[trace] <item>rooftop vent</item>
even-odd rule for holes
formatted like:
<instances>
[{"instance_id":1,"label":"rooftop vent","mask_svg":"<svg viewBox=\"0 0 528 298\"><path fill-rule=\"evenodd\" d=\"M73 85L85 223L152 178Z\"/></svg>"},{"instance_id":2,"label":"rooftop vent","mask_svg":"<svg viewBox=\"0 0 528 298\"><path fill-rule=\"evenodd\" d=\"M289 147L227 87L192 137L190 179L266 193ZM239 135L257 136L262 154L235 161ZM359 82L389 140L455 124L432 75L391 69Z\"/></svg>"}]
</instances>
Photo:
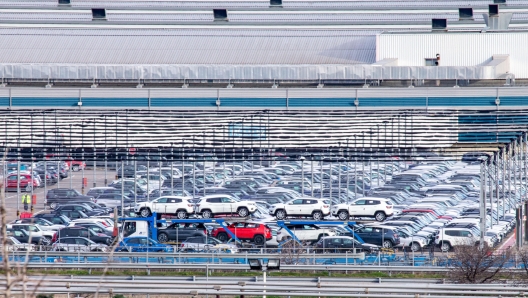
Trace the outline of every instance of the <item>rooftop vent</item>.
<instances>
[{"instance_id":1,"label":"rooftop vent","mask_svg":"<svg viewBox=\"0 0 528 298\"><path fill-rule=\"evenodd\" d=\"M214 21L228 21L227 9L213 9L214 19Z\"/></svg>"},{"instance_id":2,"label":"rooftop vent","mask_svg":"<svg viewBox=\"0 0 528 298\"><path fill-rule=\"evenodd\" d=\"M494 17L499 15L499 6L496 4L490 4L489 7L489 17Z\"/></svg>"},{"instance_id":3,"label":"rooftop vent","mask_svg":"<svg viewBox=\"0 0 528 298\"><path fill-rule=\"evenodd\" d=\"M103 8L93 8L91 9L92 13L92 20L106 20L106 10Z\"/></svg>"},{"instance_id":4,"label":"rooftop vent","mask_svg":"<svg viewBox=\"0 0 528 298\"><path fill-rule=\"evenodd\" d=\"M270 7L282 7L282 0L270 0Z\"/></svg>"},{"instance_id":5,"label":"rooftop vent","mask_svg":"<svg viewBox=\"0 0 528 298\"><path fill-rule=\"evenodd\" d=\"M493 3L498 4L505 4L506 2L506 0L494 0Z\"/></svg>"},{"instance_id":6,"label":"rooftop vent","mask_svg":"<svg viewBox=\"0 0 528 298\"><path fill-rule=\"evenodd\" d=\"M471 8L459 8L459 20L473 20L473 9Z\"/></svg>"},{"instance_id":7,"label":"rooftop vent","mask_svg":"<svg viewBox=\"0 0 528 298\"><path fill-rule=\"evenodd\" d=\"M438 31L441 30L447 30L447 19L432 19L432 30Z\"/></svg>"},{"instance_id":8,"label":"rooftop vent","mask_svg":"<svg viewBox=\"0 0 528 298\"><path fill-rule=\"evenodd\" d=\"M71 5L71 0L58 0L58 5Z\"/></svg>"}]
</instances>

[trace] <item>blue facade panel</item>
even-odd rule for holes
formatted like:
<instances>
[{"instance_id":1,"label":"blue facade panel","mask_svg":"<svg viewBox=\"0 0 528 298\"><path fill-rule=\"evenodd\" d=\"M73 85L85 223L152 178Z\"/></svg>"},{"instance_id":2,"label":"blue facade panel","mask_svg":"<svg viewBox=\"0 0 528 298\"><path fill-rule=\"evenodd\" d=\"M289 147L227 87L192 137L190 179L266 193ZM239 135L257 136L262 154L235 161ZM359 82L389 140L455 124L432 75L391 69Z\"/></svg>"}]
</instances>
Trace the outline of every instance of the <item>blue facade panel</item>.
<instances>
[{"instance_id":1,"label":"blue facade panel","mask_svg":"<svg viewBox=\"0 0 528 298\"><path fill-rule=\"evenodd\" d=\"M328 108L335 107L355 107L354 102L355 98L288 98L288 106L291 107L330 107Z\"/></svg>"},{"instance_id":2,"label":"blue facade panel","mask_svg":"<svg viewBox=\"0 0 528 298\"><path fill-rule=\"evenodd\" d=\"M428 106L491 106L489 105L495 106L495 97L428 97Z\"/></svg>"},{"instance_id":3,"label":"blue facade panel","mask_svg":"<svg viewBox=\"0 0 528 298\"><path fill-rule=\"evenodd\" d=\"M520 133L510 132L465 132L463 133L459 133L458 140L460 142L483 143L494 143L498 142L502 143L506 143L517 137Z\"/></svg>"},{"instance_id":4,"label":"blue facade panel","mask_svg":"<svg viewBox=\"0 0 528 298\"><path fill-rule=\"evenodd\" d=\"M148 107L148 98L91 98L87 97L82 99L82 106L85 107L144 107L144 108ZM74 105L77 106L77 98Z\"/></svg>"},{"instance_id":5,"label":"blue facade panel","mask_svg":"<svg viewBox=\"0 0 528 298\"><path fill-rule=\"evenodd\" d=\"M509 106L524 106L528 105L528 96L522 96L520 97L500 97L500 105Z\"/></svg>"},{"instance_id":6,"label":"blue facade panel","mask_svg":"<svg viewBox=\"0 0 528 298\"><path fill-rule=\"evenodd\" d=\"M216 107L216 98L151 98L151 107L201 107L205 108ZM148 107L148 101L146 105Z\"/></svg>"},{"instance_id":7,"label":"blue facade panel","mask_svg":"<svg viewBox=\"0 0 528 298\"><path fill-rule=\"evenodd\" d=\"M418 107L416 106L426 107L426 97L413 97L411 98L358 98L360 108L361 107L381 107L388 106L392 107L401 106Z\"/></svg>"},{"instance_id":8,"label":"blue facade panel","mask_svg":"<svg viewBox=\"0 0 528 298\"><path fill-rule=\"evenodd\" d=\"M59 98L37 97L12 97L12 106L40 106L44 107L48 106L59 107L77 107L78 98ZM7 107L9 104L9 98L7 98Z\"/></svg>"},{"instance_id":9,"label":"blue facade panel","mask_svg":"<svg viewBox=\"0 0 528 298\"><path fill-rule=\"evenodd\" d=\"M0 106L8 107L9 105L9 97L0 97Z\"/></svg>"},{"instance_id":10,"label":"blue facade panel","mask_svg":"<svg viewBox=\"0 0 528 298\"><path fill-rule=\"evenodd\" d=\"M221 107L268 107L285 108L287 105L287 98L221 98Z\"/></svg>"}]
</instances>

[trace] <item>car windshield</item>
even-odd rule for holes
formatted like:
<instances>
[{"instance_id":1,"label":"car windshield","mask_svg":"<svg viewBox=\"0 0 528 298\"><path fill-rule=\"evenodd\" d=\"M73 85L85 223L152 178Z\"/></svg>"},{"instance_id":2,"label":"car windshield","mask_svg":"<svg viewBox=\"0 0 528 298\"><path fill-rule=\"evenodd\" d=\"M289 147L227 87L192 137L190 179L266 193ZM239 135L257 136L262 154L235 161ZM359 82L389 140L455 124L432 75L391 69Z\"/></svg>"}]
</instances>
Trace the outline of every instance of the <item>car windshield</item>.
<instances>
[{"instance_id":1,"label":"car windshield","mask_svg":"<svg viewBox=\"0 0 528 298\"><path fill-rule=\"evenodd\" d=\"M208 244L220 244L223 243L219 240L215 238L208 238Z\"/></svg>"}]
</instances>

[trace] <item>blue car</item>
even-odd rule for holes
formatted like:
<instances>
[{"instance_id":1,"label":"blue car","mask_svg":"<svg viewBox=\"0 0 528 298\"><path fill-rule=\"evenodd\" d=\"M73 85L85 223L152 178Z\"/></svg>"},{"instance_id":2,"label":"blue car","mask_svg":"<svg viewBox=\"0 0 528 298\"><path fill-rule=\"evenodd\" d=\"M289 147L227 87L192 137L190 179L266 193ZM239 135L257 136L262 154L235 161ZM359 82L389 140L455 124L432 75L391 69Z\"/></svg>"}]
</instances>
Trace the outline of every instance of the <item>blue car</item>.
<instances>
[{"instance_id":1,"label":"blue car","mask_svg":"<svg viewBox=\"0 0 528 298\"><path fill-rule=\"evenodd\" d=\"M138 236L134 237L128 237L123 239L116 248L115 251L141 252L173 252L174 248L169 245L159 243L155 240L142 236Z\"/></svg>"}]
</instances>

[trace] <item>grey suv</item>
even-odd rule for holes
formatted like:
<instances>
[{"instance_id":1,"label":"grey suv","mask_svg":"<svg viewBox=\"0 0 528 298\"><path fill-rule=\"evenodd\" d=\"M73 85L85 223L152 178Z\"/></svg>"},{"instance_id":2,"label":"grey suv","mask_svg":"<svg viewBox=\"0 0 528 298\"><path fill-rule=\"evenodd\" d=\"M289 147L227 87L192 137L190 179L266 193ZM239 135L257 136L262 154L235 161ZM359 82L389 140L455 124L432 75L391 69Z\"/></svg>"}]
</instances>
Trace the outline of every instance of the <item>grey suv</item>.
<instances>
[{"instance_id":1,"label":"grey suv","mask_svg":"<svg viewBox=\"0 0 528 298\"><path fill-rule=\"evenodd\" d=\"M55 209L58 205L68 203L72 201L94 201L94 196L87 196L83 195L74 189L64 188L57 188L55 189L50 189L46 196L46 204L50 206L50 208Z\"/></svg>"}]
</instances>

